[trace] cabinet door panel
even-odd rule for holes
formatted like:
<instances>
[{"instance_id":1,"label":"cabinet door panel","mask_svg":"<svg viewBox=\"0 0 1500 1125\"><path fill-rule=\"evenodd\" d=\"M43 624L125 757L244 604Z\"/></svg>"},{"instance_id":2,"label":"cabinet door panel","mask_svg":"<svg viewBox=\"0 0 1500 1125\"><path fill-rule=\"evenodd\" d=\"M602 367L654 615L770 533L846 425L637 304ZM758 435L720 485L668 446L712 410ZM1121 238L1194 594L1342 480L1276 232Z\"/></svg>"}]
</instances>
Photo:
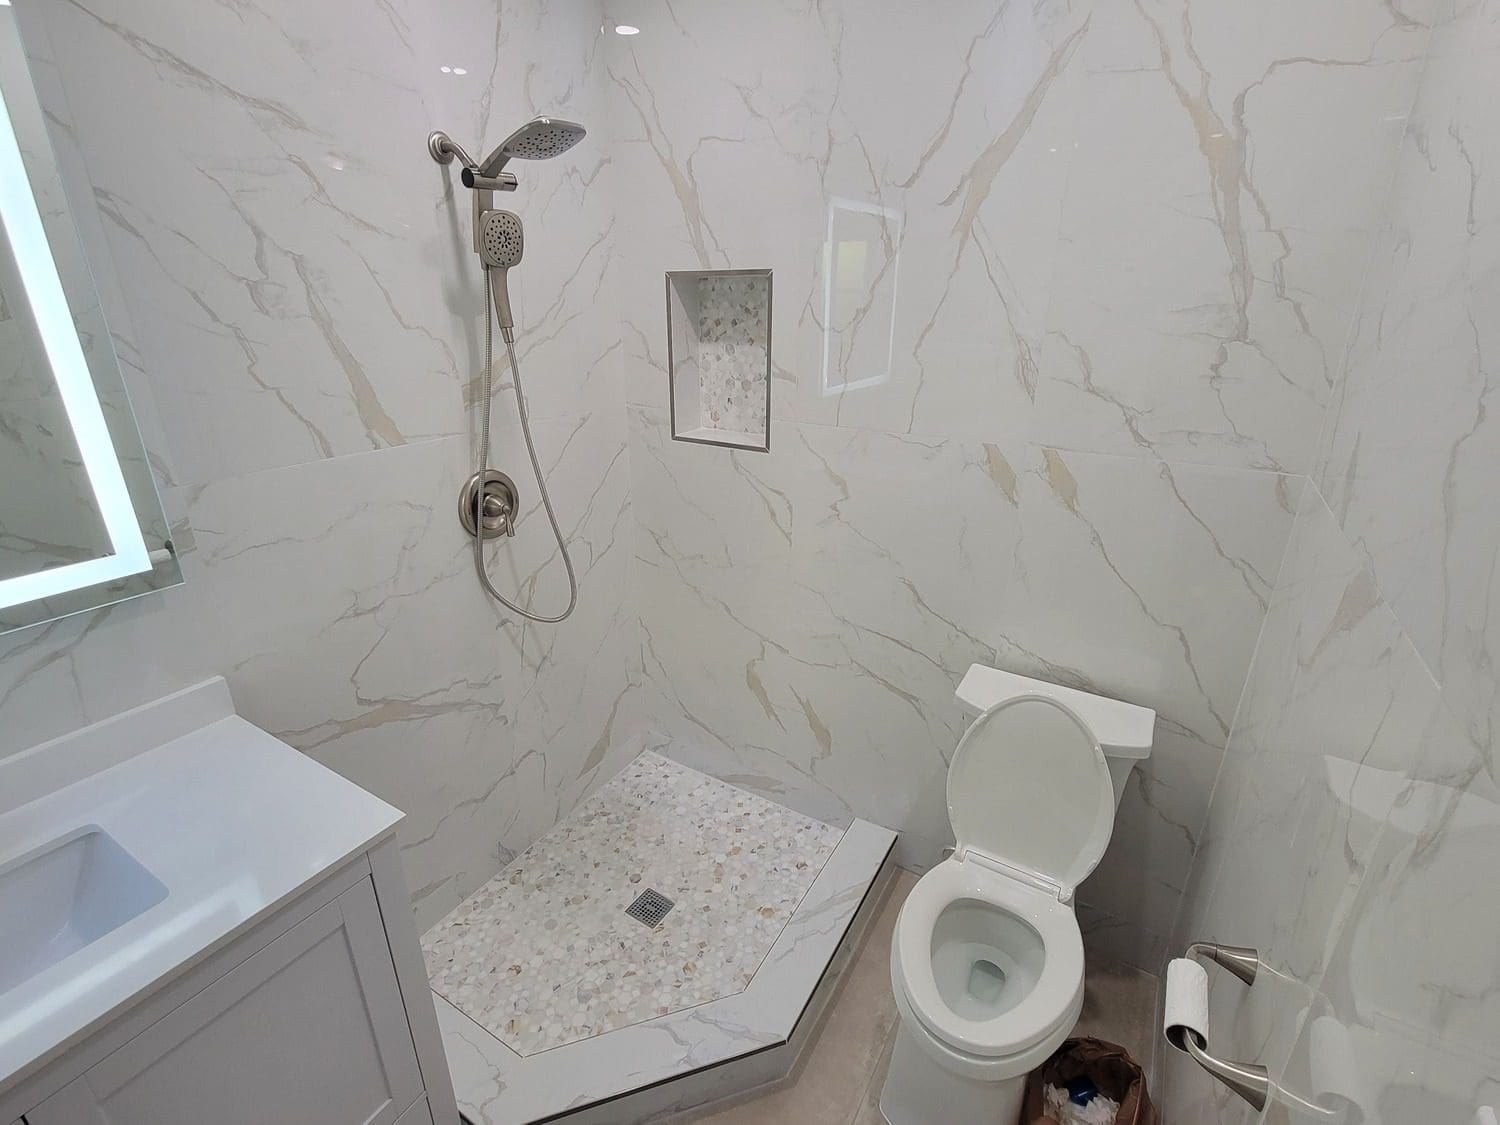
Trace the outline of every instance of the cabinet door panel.
<instances>
[{"instance_id":1,"label":"cabinet door panel","mask_svg":"<svg viewBox=\"0 0 1500 1125\"><path fill-rule=\"evenodd\" d=\"M391 1125L422 1092L415 1055L372 887L367 879L342 894L118 1049L27 1116L28 1125L192 1125L210 1120L220 1125L262 1125L266 1122L317 1122L332 1125Z\"/></svg>"},{"instance_id":2,"label":"cabinet door panel","mask_svg":"<svg viewBox=\"0 0 1500 1125\"><path fill-rule=\"evenodd\" d=\"M409 1108L407 1112L399 1119L397 1125L434 1125L434 1119L427 1098L425 1097Z\"/></svg>"}]
</instances>

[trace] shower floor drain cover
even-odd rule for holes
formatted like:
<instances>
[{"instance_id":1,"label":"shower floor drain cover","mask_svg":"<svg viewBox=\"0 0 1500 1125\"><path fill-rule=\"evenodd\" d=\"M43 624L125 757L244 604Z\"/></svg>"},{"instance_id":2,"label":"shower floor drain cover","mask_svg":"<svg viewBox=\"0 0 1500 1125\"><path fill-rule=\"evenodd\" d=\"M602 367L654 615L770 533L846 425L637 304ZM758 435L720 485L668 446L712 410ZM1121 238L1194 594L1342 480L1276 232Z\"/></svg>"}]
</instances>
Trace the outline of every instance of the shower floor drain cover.
<instances>
[{"instance_id":1,"label":"shower floor drain cover","mask_svg":"<svg viewBox=\"0 0 1500 1125\"><path fill-rule=\"evenodd\" d=\"M626 910L627 915L646 925L653 928L660 923L676 904L654 889L648 889L639 895Z\"/></svg>"}]
</instances>

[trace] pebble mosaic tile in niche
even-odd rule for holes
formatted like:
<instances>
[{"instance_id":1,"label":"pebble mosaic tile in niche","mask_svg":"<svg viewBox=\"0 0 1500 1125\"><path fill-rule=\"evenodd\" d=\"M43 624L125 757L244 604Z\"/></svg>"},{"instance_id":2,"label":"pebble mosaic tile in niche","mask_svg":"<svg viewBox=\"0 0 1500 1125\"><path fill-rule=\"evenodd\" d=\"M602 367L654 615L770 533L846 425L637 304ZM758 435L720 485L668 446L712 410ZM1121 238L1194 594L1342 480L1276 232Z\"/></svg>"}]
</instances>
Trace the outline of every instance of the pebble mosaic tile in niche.
<instances>
[{"instance_id":1,"label":"pebble mosaic tile in niche","mask_svg":"<svg viewBox=\"0 0 1500 1125\"><path fill-rule=\"evenodd\" d=\"M698 361L700 377L701 424L708 428L746 433L764 432L767 422L767 355L769 331L768 290L764 276L707 275L699 281Z\"/></svg>"}]
</instances>

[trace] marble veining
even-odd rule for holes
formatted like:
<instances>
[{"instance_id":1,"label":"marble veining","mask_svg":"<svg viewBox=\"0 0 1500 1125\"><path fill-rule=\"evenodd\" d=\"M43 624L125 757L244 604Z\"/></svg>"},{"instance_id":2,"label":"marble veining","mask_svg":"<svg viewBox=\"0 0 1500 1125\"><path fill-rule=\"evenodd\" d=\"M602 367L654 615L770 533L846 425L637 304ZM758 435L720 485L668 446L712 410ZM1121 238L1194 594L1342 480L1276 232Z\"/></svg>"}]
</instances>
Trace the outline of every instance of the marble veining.
<instances>
[{"instance_id":1,"label":"marble veining","mask_svg":"<svg viewBox=\"0 0 1500 1125\"><path fill-rule=\"evenodd\" d=\"M613 168L632 217L617 233L624 384L629 403L644 708L664 731L695 744L686 760L826 819L867 817L902 829L902 862L927 864L947 841L940 777L962 727L950 694L968 662L979 660L1154 706L1161 718L1155 755L1130 783L1103 866L1080 890L1081 906L1105 955L1155 969L1181 899L1220 762L1358 301L1370 231L1378 227L1431 32L1431 4L1358 0L1333 8L1178 0L946 3L941 20L910 4L688 5L663 20L647 0L619 0L610 15L653 31L604 46L616 127ZM751 263L775 264L772 455L680 456L661 439L667 375L659 293L640 278ZM890 83L921 59L923 83Z\"/></svg>"},{"instance_id":2,"label":"marble veining","mask_svg":"<svg viewBox=\"0 0 1500 1125\"><path fill-rule=\"evenodd\" d=\"M1500 790L1496 787L1495 566L1500 524L1493 486L1500 444L1492 407L1497 339L1490 311L1500 293L1496 235L1500 230L1500 122L1492 89L1500 52L1500 3L1461 0L1421 8L1433 31L1420 86L1408 114L1386 215L1369 236L1368 272L1323 433L1322 448L1273 597L1189 881L1173 944L1200 937L1254 944L1274 970L1246 994L1216 980L1210 1003L1227 1055L1257 1059L1293 1095L1331 1089L1355 1101L1370 1124L1488 1120L1484 1107L1500 1106L1500 896L1489 873L1500 836ZM1168 1055L1165 1109L1173 1120L1256 1121L1255 1113L1203 1079L1190 1062ZM1340 1051L1350 1062L1330 1072L1328 1059Z\"/></svg>"},{"instance_id":3,"label":"marble veining","mask_svg":"<svg viewBox=\"0 0 1500 1125\"><path fill-rule=\"evenodd\" d=\"M402 809L403 864L422 928L443 916L634 756L639 729L629 668L639 647L628 581L632 541L625 423L618 405L618 323L604 289L615 231L603 74L593 65L600 17L592 5L396 2L353 27L339 8L273 0L210 9L177 0L139 7L87 1L14 8L32 58L64 180L99 207L73 209L91 265L114 259L99 293L188 579L180 589L0 638L0 756L222 672L255 723ZM514 624L484 600L451 500L473 466L475 413L466 398L481 363L483 287L468 236L468 199L456 175L427 158L422 139L439 125L474 149L542 112L588 123L589 139L563 159L528 164L523 210L532 246L512 285L535 438L580 575L580 608L561 630ZM523 485L522 535L490 548L492 574L525 601L554 605L567 591L533 486ZM495 448L522 448L507 380L496 381Z\"/></svg>"},{"instance_id":4,"label":"marble veining","mask_svg":"<svg viewBox=\"0 0 1500 1125\"><path fill-rule=\"evenodd\" d=\"M838 842L842 831L647 751L428 932L423 943L434 990L521 1055L529 1055L744 991ZM664 920L649 928L623 912L646 888L654 888L677 903Z\"/></svg>"}]
</instances>

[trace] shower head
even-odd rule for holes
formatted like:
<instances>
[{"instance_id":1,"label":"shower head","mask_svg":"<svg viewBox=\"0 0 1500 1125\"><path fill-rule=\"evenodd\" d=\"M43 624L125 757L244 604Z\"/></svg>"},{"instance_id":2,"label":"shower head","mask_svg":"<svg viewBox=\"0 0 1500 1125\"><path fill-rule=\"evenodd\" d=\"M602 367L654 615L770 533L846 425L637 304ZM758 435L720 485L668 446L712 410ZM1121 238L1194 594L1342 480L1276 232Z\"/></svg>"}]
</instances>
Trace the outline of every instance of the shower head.
<instances>
[{"instance_id":1,"label":"shower head","mask_svg":"<svg viewBox=\"0 0 1500 1125\"><path fill-rule=\"evenodd\" d=\"M524 247L524 232L520 218L512 212L501 210L488 210L482 214L480 222L480 255L487 268L508 269L518 265L522 258Z\"/></svg>"},{"instance_id":2,"label":"shower head","mask_svg":"<svg viewBox=\"0 0 1500 1125\"><path fill-rule=\"evenodd\" d=\"M537 117L517 130L490 154L477 169L478 176L495 178L508 161L514 159L537 160L549 159L568 151L584 138L586 131L583 125L555 118Z\"/></svg>"},{"instance_id":3,"label":"shower head","mask_svg":"<svg viewBox=\"0 0 1500 1125\"><path fill-rule=\"evenodd\" d=\"M486 210L479 215L476 236L477 247L489 281L498 324L506 341L513 340L514 322L508 291L508 271L522 261L524 246L524 232L520 218L512 212L501 210Z\"/></svg>"}]
</instances>

